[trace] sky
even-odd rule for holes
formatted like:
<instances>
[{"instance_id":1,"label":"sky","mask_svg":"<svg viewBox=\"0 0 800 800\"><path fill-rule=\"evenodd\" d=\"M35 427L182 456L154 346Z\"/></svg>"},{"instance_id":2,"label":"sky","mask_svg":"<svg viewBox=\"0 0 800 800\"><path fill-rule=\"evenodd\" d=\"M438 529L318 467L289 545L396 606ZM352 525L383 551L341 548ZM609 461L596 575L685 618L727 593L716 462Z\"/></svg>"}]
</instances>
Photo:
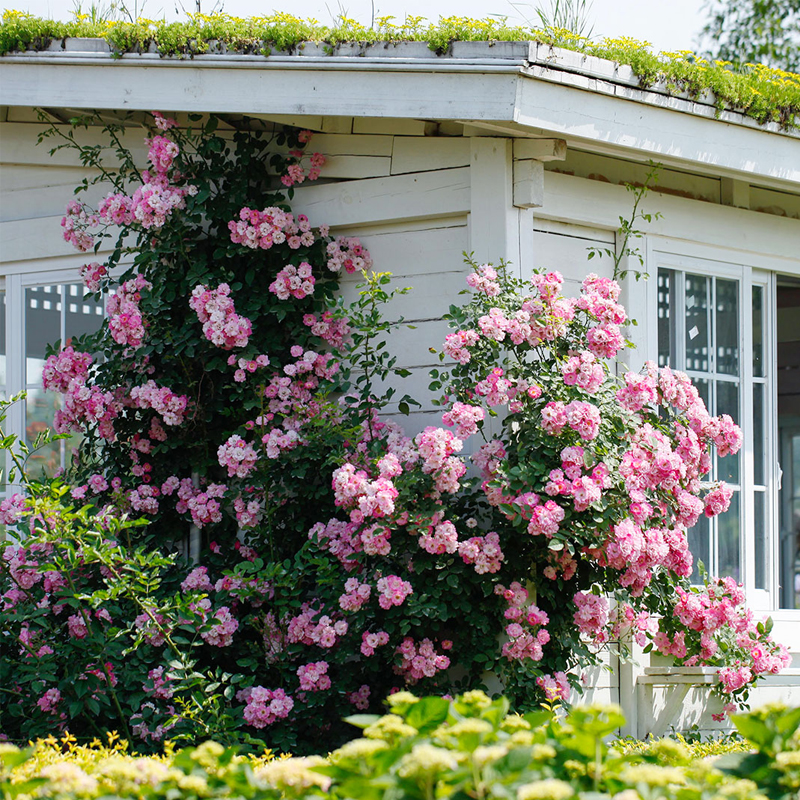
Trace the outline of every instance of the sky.
<instances>
[{"instance_id":1,"label":"sky","mask_svg":"<svg viewBox=\"0 0 800 800\"><path fill-rule=\"evenodd\" d=\"M208 13L213 10L215 2L221 3L224 12L237 16L256 16L278 11L288 12L300 17L313 17L326 25L342 12L364 24L369 24L372 17L392 15L400 22L407 15L423 16L435 22L441 16L466 16L480 18L505 15L512 24L537 24L536 2L518 2L514 0L287 0L283 3L271 0L201 0L203 12ZM702 0L592 0L587 16L593 27L592 36L628 36L649 42L658 50L691 50L696 48L697 36L705 21ZM69 20L77 2L81 2L85 12L92 0L0 0L3 9L15 9L46 17ZM137 5L141 15L152 18L176 19L183 15L175 8L180 2L188 10L195 11L197 0L145 0L142 11L142 0L127 0L128 8ZM112 0L93 0L97 5L107 5ZM540 0L547 9L552 0Z\"/></svg>"}]
</instances>

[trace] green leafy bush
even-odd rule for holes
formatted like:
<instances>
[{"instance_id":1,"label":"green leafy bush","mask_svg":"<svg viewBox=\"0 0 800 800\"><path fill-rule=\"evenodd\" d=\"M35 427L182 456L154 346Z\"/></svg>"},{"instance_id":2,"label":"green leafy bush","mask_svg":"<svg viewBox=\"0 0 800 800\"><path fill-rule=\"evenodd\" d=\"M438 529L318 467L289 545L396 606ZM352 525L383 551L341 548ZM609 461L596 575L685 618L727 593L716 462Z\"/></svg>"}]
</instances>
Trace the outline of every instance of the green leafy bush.
<instances>
[{"instance_id":1,"label":"green leafy bush","mask_svg":"<svg viewBox=\"0 0 800 800\"><path fill-rule=\"evenodd\" d=\"M524 800L792 800L800 787L800 710L776 706L733 718L751 750L712 758L696 758L684 743L671 739L658 740L637 753L608 744L608 738L624 720L617 706L593 706L564 712L550 706L522 715L509 713L509 701L474 691L449 699L398 693L388 698L389 714L351 716L348 721L364 733L327 756L275 759L270 752L259 758L244 758L214 742L150 759L137 758L118 742L80 746L69 736L47 738L26 751L0 743L0 791L5 799L30 794L45 798L178 798L328 798L332 800L408 800L513 798Z\"/></svg>"}]
</instances>

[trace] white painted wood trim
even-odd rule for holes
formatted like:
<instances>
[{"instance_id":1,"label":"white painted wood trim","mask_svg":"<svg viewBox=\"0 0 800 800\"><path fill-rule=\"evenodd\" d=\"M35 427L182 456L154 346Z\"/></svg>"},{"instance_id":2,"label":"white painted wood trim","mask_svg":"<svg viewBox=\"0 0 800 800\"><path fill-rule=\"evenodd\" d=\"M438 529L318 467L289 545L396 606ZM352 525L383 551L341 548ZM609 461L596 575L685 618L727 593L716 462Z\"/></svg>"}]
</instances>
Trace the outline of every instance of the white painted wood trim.
<instances>
[{"instance_id":1,"label":"white painted wood trim","mask_svg":"<svg viewBox=\"0 0 800 800\"><path fill-rule=\"evenodd\" d=\"M719 260L720 247L725 249L726 260L800 276L800 220L786 218L689 199L660 194L654 191L643 200L643 210L662 213L663 217L646 226L647 234L660 237L663 245L668 248L678 246L707 260ZM538 218L614 230L619 226L619 217L630 215L631 194L623 187L547 171L545 175L545 203L535 214Z\"/></svg>"},{"instance_id":2,"label":"white painted wood trim","mask_svg":"<svg viewBox=\"0 0 800 800\"><path fill-rule=\"evenodd\" d=\"M800 133L767 130L739 114L716 120L714 109L707 105L539 65L529 68L519 54L509 59L306 57L260 57L203 55L191 60L160 58L156 55L128 56L114 62L105 54L43 54L15 54L0 58L0 102L4 105L151 110L154 106L183 111L323 117L457 120L519 126L518 136L530 132L642 159L650 158L683 167L700 166L726 176L796 190L800 180Z\"/></svg>"}]
</instances>

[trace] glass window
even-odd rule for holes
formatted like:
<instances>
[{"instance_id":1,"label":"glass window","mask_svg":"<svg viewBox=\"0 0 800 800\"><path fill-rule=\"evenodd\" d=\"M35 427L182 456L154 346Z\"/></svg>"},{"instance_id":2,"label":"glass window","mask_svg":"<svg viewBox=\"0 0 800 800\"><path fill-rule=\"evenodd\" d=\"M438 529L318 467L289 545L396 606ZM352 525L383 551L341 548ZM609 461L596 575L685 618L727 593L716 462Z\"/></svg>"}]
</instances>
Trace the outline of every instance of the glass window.
<instances>
[{"instance_id":1,"label":"glass window","mask_svg":"<svg viewBox=\"0 0 800 800\"><path fill-rule=\"evenodd\" d=\"M741 359L740 280L673 269L659 269L657 283L658 355L660 365L687 372L712 415L728 414L741 426L742 388ZM726 480L735 491L729 511L712 520L702 517L688 533L690 547L695 559L694 580L699 580L699 563L710 573L742 580L743 530L741 492L741 451L737 455L716 459L712 471L711 480Z\"/></svg>"},{"instance_id":2,"label":"glass window","mask_svg":"<svg viewBox=\"0 0 800 800\"><path fill-rule=\"evenodd\" d=\"M31 446L41 432L52 427L55 413L61 401L60 395L42 390L42 372L46 358L47 346L61 342L65 347L73 338L95 332L103 322L104 306L90 298L84 300L84 286L80 283L59 283L24 288L25 375L27 395L25 423L25 439ZM66 465L66 461L79 440L74 436L69 440L60 440L36 450L29 459L29 469L33 477L45 476L52 477L58 469Z\"/></svg>"}]
</instances>

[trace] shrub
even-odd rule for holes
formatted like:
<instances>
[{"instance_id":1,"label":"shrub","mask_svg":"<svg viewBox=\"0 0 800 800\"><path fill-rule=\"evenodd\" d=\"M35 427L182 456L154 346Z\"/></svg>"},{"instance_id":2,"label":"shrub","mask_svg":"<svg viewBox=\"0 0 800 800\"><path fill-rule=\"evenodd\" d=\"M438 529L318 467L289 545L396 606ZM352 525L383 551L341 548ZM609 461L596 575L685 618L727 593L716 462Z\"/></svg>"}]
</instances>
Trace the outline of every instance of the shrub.
<instances>
[{"instance_id":1,"label":"shrub","mask_svg":"<svg viewBox=\"0 0 800 800\"><path fill-rule=\"evenodd\" d=\"M696 758L685 744L670 738L652 742L641 752L626 752L607 744L607 738L623 720L617 706L578 707L556 716L551 708L520 715L509 713L509 701L473 691L449 700L441 697L420 698L403 691L389 698L390 714L352 717L350 722L363 730L363 737L350 741L325 758L318 756L280 760L243 758L232 749L208 741L197 748L168 753L162 760L137 758L120 745L81 747L68 737L40 741L33 752L0 744L0 789L7 798L35 791L39 797L151 797L372 798L516 798L520 800L658 798L665 800L702 800L720 798L788 800L796 796L800 750L797 732L800 710L776 706L733 718L754 749L711 759Z\"/></svg>"},{"instance_id":2,"label":"shrub","mask_svg":"<svg viewBox=\"0 0 800 800\"><path fill-rule=\"evenodd\" d=\"M243 128L223 137L214 118L194 121L186 132L155 112L148 153L151 169L142 171L122 144L121 126L105 126L117 167L105 166L103 148L81 146L74 132L50 128L42 136L78 150L113 190L95 209L73 200L63 221L64 237L82 251L97 250L104 237L115 243L107 264L86 264L83 281L96 297L109 292L109 318L96 335L67 343L47 358L44 386L64 395L55 428L86 436L64 482L24 479L24 449L12 456L29 492L4 501L1 520L20 529L21 539L2 546L1 714L9 735L29 739L60 724L83 736L114 726L156 748L165 735L177 740L267 738L271 746L300 754L323 739L334 747L346 734L336 721L351 708L373 710L384 696L407 686L443 693L479 688L494 672L519 710L535 708L542 699L566 701L582 667L598 661L600 648L632 638L685 664L718 666L728 712L744 702L761 674L779 670L789 656L745 610L743 589L728 577L690 588L691 557L684 532L700 516L724 512L732 494L723 483L707 483L713 447L720 457L737 451L742 435L729 417L711 417L687 376L650 365L619 380L608 366L625 343L618 283L588 275L578 299L563 298L559 273L535 273L530 281L512 280L504 266L473 265L470 299L446 315L453 327L431 387L442 394L443 421L411 438L386 414L390 403L407 412L413 399L397 396L392 382L404 376L386 344L396 326L382 312L395 293L357 238L335 237L288 210L293 185L318 174L319 157L303 155L308 133L263 134ZM354 303L334 299L338 274L364 269ZM200 563L187 564L176 550L191 529L200 543ZM458 454L469 437L484 439L471 458L475 473Z\"/></svg>"}]
</instances>

